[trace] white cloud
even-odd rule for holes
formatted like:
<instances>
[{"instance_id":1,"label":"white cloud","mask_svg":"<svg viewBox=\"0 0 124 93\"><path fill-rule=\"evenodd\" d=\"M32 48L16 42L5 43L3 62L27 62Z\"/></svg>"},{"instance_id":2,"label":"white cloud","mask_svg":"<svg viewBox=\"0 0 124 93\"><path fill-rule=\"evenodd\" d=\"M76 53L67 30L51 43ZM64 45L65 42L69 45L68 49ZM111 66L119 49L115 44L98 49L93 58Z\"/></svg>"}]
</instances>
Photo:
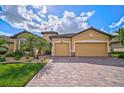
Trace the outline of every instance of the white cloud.
<instances>
[{"instance_id":1,"label":"white cloud","mask_svg":"<svg viewBox=\"0 0 124 93\"><path fill-rule=\"evenodd\" d=\"M1 31L0 30L0 35L12 36L13 34Z\"/></svg>"},{"instance_id":2,"label":"white cloud","mask_svg":"<svg viewBox=\"0 0 124 93\"><path fill-rule=\"evenodd\" d=\"M33 8L28 9L28 6L2 6L2 12L0 14L0 18L2 19L11 25L16 28L25 29L29 31L36 30L36 31L40 31L41 27L41 24L43 20L43 17L46 15L44 15L47 11L46 12L46 8L44 5L43 7L39 6L35 6L35 8L33 5ZM34 13L33 9L36 9L37 11L38 12ZM43 16L40 16L41 15Z\"/></svg>"},{"instance_id":3,"label":"white cloud","mask_svg":"<svg viewBox=\"0 0 124 93\"><path fill-rule=\"evenodd\" d=\"M111 34L111 31L106 31L105 28L101 28L100 30L107 33Z\"/></svg>"},{"instance_id":4,"label":"white cloud","mask_svg":"<svg viewBox=\"0 0 124 93\"><path fill-rule=\"evenodd\" d=\"M85 12L81 13L78 17L74 12L70 12L66 11L63 13L63 17L62 18L58 18L57 16L50 15L49 14L47 23L46 21L43 22L41 28L42 26L42 30L47 30L51 31L52 30L57 31L61 33L75 32L88 28L89 26L88 22L87 22L95 12L96 11Z\"/></svg>"},{"instance_id":5,"label":"white cloud","mask_svg":"<svg viewBox=\"0 0 124 93\"><path fill-rule=\"evenodd\" d=\"M96 11L92 11L88 12L84 12L80 14L80 15L84 21L88 20L90 16L91 17L95 12Z\"/></svg>"},{"instance_id":6,"label":"white cloud","mask_svg":"<svg viewBox=\"0 0 124 93\"><path fill-rule=\"evenodd\" d=\"M78 17L74 12L65 11L60 19L58 16L54 15L50 15L46 16L47 10L47 6L34 6L34 5L32 6L2 6L2 12L0 14L0 18L2 19L11 25L16 28L25 29L32 32L50 31L57 31L61 33L76 32L85 29L89 27L88 20L92 17L95 12L95 11L82 12ZM46 17L49 19L47 20L43 19Z\"/></svg>"},{"instance_id":7,"label":"white cloud","mask_svg":"<svg viewBox=\"0 0 124 93\"><path fill-rule=\"evenodd\" d=\"M114 28L120 26L123 22L124 24L124 16L117 22L115 22L108 26L111 28Z\"/></svg>"},{"instance_id":8,"label":"white cloud","mask_svg":"<svg viewBox=\"0 0 124 93\"><path fill-rule=\"evenodd\" d=\"M47 7L44 5L32 5L33 8L39 10L38 12L39 16L41 14L46 14L47 12Z\"/></svg>"}]
</instances>

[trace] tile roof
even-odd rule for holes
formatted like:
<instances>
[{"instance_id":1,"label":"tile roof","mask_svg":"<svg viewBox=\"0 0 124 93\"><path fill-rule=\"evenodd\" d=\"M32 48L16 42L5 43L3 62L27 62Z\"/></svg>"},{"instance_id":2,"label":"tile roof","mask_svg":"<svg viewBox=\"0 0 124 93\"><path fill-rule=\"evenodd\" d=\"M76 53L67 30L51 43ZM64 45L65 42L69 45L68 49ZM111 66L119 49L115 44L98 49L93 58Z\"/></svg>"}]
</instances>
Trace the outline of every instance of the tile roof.
<instances>
[{"instance_id":1,"label":"tile roof","mask_svg":"<svg viewBox=\"0 0 124 93\"><path fill-rule=\"evenodd\" d=\"M89 28L84 30L77 33L73 33L63 34L55 36L50 36L50 40L52 38L69 38L81 33L89 30L90 29L91 29L95 31L106 35L110 37L113 36L107 33L92 27Z\"/></svg>"},{"instance_id":2,"label":"tile roof","mask_svg":"<svg viewBox=\"0 0 124 93\"><path fill-rule=\"evenodd\" d=\"M44 32L41 32L41 34L58 34L58 32L52 31L48 31Z\"/></svg>"},{"instance_id":3,"label":"tile roof","mask_svg":"<svg viewBox=\"0 0 124 93\"><path fill-rule=\"evenodd\" d=\"M16 38L20 35L24 33L28 33L36 36L38 35L36 35L28 31L24 30L24 31L18 33L10 37L11 38ZM40 36L38 36L38 37L39 37Z\"/></svg>"}]
</instances>

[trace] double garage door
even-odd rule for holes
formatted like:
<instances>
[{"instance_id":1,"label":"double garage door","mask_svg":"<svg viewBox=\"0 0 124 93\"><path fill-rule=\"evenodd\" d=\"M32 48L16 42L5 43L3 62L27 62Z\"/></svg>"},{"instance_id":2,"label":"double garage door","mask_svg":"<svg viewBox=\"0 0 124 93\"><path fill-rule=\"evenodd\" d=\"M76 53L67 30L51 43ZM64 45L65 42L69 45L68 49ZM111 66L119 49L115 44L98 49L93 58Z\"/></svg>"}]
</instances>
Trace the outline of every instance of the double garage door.
<instances>
[{"instance_id":1,"label":"double garage door","mask_svg":"<svg viewBox=\"0 0 124 93\"><path fill-rule=\"evenodd\" d=\"M75 56L108 56L107 47L107 43L76 43L75 46ZM56 43L54 46L54 56L69 56L69 44L67 43Z\"/></svg>"},{"instance_id":2,"label":"double garage door","mask_svg":"<svg viewBox=\"0 0 124 93\"><path fill-rule=\"evenodd\" d=\"M108 55L107 48L107 44L105 43L76 43L75 46L75 56L107 56Z\"/></svg>"}]
</instances>

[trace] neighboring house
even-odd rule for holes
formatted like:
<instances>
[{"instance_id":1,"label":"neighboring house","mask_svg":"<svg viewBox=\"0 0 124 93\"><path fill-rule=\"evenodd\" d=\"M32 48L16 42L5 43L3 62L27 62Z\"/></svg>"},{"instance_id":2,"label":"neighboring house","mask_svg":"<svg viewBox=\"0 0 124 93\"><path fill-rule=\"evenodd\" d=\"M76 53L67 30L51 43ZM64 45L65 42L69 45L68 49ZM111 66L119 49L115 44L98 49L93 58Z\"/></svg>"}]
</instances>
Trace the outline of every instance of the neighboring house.
<instances>
[{"instance_id":1,"label":"neighboring house","mask_svg":"<svg viewBox=\"0 0 124 93\"><path fill-rule=\"evenodd\" d=\"M26 31L22 31L22 32L16 34L10 37L6 36L2 36L4 35L0 36L0 38L1 38L5 40L6 40L7 43L3 45L8 48L9 51L13 51L13 52L20 49L22 43L25 42L25 38L19 37L24 34L27 35L28 34L35 35L30 32ZM42 37L41 36L41 38L42 38Z\"/></svg>"},{"instance_id":2,"label":"neighboring house","mask_svg":"<svg viewBox=\"0 0 124 93\"><path fill-rule=\"evenodd\" d=\"M0 39L3 39L7 42L2 46L6 47L9 51L14 51L14 40L7 36L3 35L2 36L1 34Z\"/></svg>"},{"instance_id":3,"label":"neighboring house","mask_svg":"<svg viewBox=\"0 0 124 93\"><path fill-rule=\"evenodd\" d=\"M117 37L113 37L111 41L111 51L116 52L124 52L124 46L122 45Z\"/></svg>"},{"instance_id":4,"label":"neighboring house","mask_svg":"<svg viewBox=\"0 0 124 93\"><path fill-rule=\"evenodd\" d=\"M13 50L15 51L20 49L21 43L23 43L25 40L26 39L19 36L26 34L25 35L29 34L33 35L35 34L32 34L32 33L25 30L12 36L11 37L14 41L14 45Z\"/></svg>"},{"instance_id":5,"label":"neighboring house","mask_svg":"<svg viewBox=\"0 0 124 93\"><path fill-rule=\"evenodd\" d=\"M110 52L109 46L110 42L110 39L111 35L102 31L99 30L92 27L91 27L87 29L77 33L73 33L67 34L58 35L50 36L51 41L52 45L52 56L108 56L108 52Z\"/></svg>"}]
</instances>

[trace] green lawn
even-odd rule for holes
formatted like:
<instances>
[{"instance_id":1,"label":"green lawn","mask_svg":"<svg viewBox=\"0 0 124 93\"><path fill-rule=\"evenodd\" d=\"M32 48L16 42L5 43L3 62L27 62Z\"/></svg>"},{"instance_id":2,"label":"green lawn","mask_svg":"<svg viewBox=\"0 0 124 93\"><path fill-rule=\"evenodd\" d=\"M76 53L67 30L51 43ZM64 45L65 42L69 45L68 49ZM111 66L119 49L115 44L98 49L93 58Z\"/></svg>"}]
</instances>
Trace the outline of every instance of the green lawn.
<instances>
[{"instance_id":1,"label":"green lawn","mask_svg":"<svg viewBox=\"0 0 124 93\"><path fill-rule=\"evenodd\" d=\"M119 52L115 53L112 53L111 56L114 57L121 59L123 59L124 60L124 52ZM121 55L123 55L122 57L118 57Z\"/></svg>"},{"instance_id":2,"label":"green lawn","mask_svg":"<svg viewBox=\"0 0 124 93\"><path fill-rule=\"evenodd\" d=\"M112 57L117 57L121 54L112 54L111 53Z\"/></svg>"},{"instance_id":3,"label":"green lawn","mask_svg":"<svg viewBox=\"0 0 124 93\"><path fill-rule=\"evenodd\" d=\"M22 63L13 63L11 64L0 64L0 86L3 87L14 87L12 86L18 87L25 86L29 81L30 80L31 80L36 73L47 63L41 63L43 64L39 63L26 63L28 64Z\"/></svg>"}]
</instances>

